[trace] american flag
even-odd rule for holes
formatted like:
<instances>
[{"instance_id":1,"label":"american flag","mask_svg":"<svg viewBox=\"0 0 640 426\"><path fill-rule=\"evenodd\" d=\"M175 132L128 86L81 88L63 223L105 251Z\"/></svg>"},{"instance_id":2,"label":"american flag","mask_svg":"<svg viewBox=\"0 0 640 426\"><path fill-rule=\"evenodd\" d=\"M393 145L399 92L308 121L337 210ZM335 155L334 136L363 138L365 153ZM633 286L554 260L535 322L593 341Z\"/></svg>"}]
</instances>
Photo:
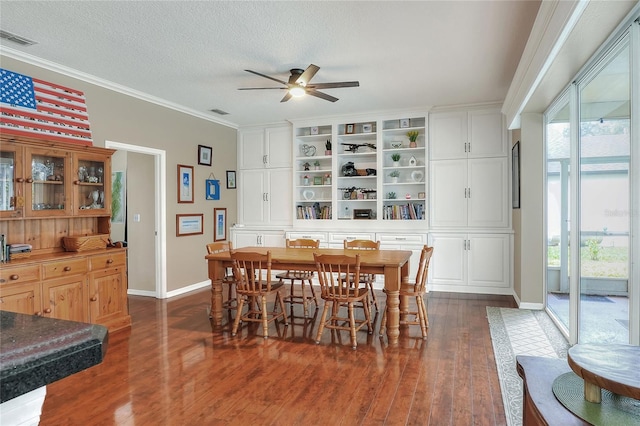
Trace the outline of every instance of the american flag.
<instances>
[{"instance_id":1,"label":"american flag","mask_svg":"<svg viewBox=\"0 0 640 426\"><path fill-rule=\"evenodd\" d=\"M0 133L13 135L44 138L61 142L69 142L91 146L92 139L85 100L83 92L33 78L24 75L0 68Z\"/></svg>"}]
</instances>

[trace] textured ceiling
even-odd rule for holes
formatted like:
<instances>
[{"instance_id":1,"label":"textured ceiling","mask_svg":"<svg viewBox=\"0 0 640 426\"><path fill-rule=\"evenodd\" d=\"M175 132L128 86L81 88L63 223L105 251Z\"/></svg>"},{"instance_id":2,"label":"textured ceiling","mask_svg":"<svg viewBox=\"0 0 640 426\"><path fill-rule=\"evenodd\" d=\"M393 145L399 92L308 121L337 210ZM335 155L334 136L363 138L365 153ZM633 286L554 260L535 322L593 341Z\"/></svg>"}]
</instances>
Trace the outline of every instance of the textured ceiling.
<instances>
[{"instance_id":1,"label":"textured ceiling","mask_svg":"<svg viewBox=\"0 0 640 426\"><path fill-rule=\"evenodd\" d=\"M313 2L179 1L110 1L106 2L30 1L2 1L0 28L35 41L35 45L26 48L2 39L0 46L6 54L24 53L163 100L167 102L236 126L271 123L313 117L356 114L504 100L537 13L540 1L391 1L369 2L317 1ZM243 71L248 68L287 81L290 68L306 68L311 62L321 67L312 83L359 80L359 88L325 89L326 93L339 98L336 104L309 96L280 103L284 90L238 91L240 87L277 86L274 82ZM214 107L229 112L225 117L209 112Z\"/></svg>"}]
</instances>

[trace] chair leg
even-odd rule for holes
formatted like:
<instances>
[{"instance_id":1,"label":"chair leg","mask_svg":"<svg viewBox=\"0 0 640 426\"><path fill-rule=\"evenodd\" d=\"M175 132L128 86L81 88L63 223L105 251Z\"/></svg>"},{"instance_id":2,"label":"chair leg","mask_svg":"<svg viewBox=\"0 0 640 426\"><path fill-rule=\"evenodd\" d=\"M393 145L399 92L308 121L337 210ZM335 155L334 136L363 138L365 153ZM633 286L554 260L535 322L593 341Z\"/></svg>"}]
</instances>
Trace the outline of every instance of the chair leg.
<instances>
[{"instance_id":1,"label":"chair leg","mask_svg":"<svg viewBox=\"0 0 640 426\"><path fill-rule=\"evenodd\" d=\"M261 308L262 318L263 332L263 336L266 340L268 337L268 318L267 303L266 298L265 296L261 296Z\"/></svg>"},{"instance_id":2,"label":"chair leg","mask_svg":"<svg viewBox=\"0 0 640 426\"><path fill-rule=\"evenodd\" d=\"M301 296L302 300L304 317L308 318L309 314L308 310L309 310L308 306L308 302L306 297L305 288L305 280L300 280L301 292Z\"/></svg>"},{"instance_id":3,"label":"chair leg","mask_svg":"<svg viewBox=\"0 0 640 426\"><path fill-rule=\"evenodd\" d=\"M317 309L318 305L318 298L314 289L312 280L310 279L308 280L310 291L311 289L312 296L314 300Z\"/></svg>"},{"instance_id":4,"label":"chair leg","mask_svg":"<svg viewBox=\"0 0 640 426\"><path fill-rule=\"evenodd\" d=\"M371 321L370 307L369 303L365 303L364 306L365 306L364 310L365 318L367 322L367 328L368 334L372 334L373 333L373 329ZM368 299L368 295L367 293L367 297Z\"/></svg>"},{"instance_id":5,"label":"chair leg","mask_svg":"<svg viewBox=\"0 0 640 426\"><path fill-rule=\"evenodd\" d=\"M238 326L242 315L242 311L244 303L244 297L239 297L238 300L238 308L236 313L236 317L232 328L232 336L235 336L237 333Z\"/></svg>"},{"instance_id":6,"label":"chair leg","mask_svg":"<svg viewBox=\"0 0 640 426\"><path fill-rule=\"evenodd\" d=\"M369 288L372 301L372 303L375 307L376 311L378 311L379 310L378 305L377 298L375 294L373 284L372 282L368 282L368 286Z\"/></svg>"},{"instance_id":7,"label":"chair leg","mask_svg":"<svg viewBox=\"0 0 640 426\"><path fill-rule=\"evenodd\" d=\"M280 302L279 303L281 310L281 311L285 325L289 324L285 306L284 301L279 291L276 294L276 303Z\"/></svg>"},{"instance_id":8,"label":"chair leg","mask_svg":"<svg viewBox=\"0 0 640 426\"><path fill-rule=\"evenodd\" d=\"M325 302L318 329L315 342L318 344L320 343L320 339L323 331L329 307L329 304Z\"/></svg>"},{"instance_id":9,"label":"chair leg","mask_svg":"<svg viewBox=\"0 0 640 426\"><path fill-rule=\"evenodd\" d=\"M416 296L418 307L418 311L420 315L420 321L423 339L427 337L427 330L429 326L428 322L428 318L425 304L422 296Z\"/></svg>"},{"instance_id":10,"label":"chair leg","mask_svg":"<svg viewBox=\"0 0 640 426\"><path fill-rule=\"evenodd\" d=\"M348 314L350 326L350 332L352 348L354 351L357 347L357 342L355 324L354 307L353 302L349 302L348 305ZM365 312L367 308L367 307L366 303L365 306Z\"/></svg>"}]
</instances>

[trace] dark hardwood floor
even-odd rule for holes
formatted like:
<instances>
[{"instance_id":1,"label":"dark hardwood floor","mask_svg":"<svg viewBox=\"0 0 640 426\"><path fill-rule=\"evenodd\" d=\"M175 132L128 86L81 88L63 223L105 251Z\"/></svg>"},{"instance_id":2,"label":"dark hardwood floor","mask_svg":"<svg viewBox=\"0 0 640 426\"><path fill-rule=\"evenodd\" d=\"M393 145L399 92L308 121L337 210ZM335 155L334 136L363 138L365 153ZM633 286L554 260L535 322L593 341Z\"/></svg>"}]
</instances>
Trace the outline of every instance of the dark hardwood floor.
<instances>
[{"instance_id":1,"label":"dark hardwood floor","mask_svg":"<svg viewBox=\"0 0 640 426\"><path fill-rule=\"evenodd\" d=\"M348 334L344 332L333 337L327 329L319 346L314 343L321 308L313 319L304 320L301 305L295 305L293 323L288 326L270 325L270 339L262 339L259 325L243 326L236 337L230 337L230 326L214 331L207 315L210 291L202 290L168 300L129 296L132 330L111 334L106 357L102 364L49 385L40 425L232 425L236 424L275 425L428 425L502 425L506 423L486 313L485 306L516 307L513 297L431 292L428 297L429 337L423 341L418 326L401 328L400 345L389 348L385 338L378 338L378 326L381 315L376 316L374 335L358 332L358 349L352 351Z\"/></svg>"}]
</instances>

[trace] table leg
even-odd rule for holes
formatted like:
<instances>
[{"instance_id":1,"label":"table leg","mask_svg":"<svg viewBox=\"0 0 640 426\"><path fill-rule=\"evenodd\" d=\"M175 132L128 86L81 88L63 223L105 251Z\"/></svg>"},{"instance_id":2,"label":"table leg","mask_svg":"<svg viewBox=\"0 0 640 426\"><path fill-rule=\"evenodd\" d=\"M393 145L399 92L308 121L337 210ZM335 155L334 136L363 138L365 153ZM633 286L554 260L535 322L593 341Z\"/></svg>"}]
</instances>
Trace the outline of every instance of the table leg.
<instances>
[{"instance_id":1,"label":"table leg","mask_svg":"<svg viewBox=\"0 0 640 426\"><path fill-rule=\"evenodd\" d=\"M586 401L599 404L601 403L601 388L595 384L591 383L584 379L584 396Z\"/></svg>"},{"instance_id":2,"label":"table leg","mask_svg":"<svg viewBox=\"0 0 640 426\"><path fill-rule=\"evenodd\" d=\"M208 261L209 277L211 280L212 289L211 290L211 310L210 314L214 327L218 327L222 326L222 313L223 311L222 306L223 302L222 287L222 278L224 275L224 270L222 262L211 260Z\"/></svg>"},{"instance_id":3,"label":"table leg","mask_svg":"<svg viewBox=\"0 0 640 426\"><path fill-rule=\"evenodd\" d=\"M385 267L385 288L387 295L386 307L387 311L387 325L386 327L389 344L394 345L398 344L400 311L399 307L400 303L399 293L401 272L405 272L404 268L392 267ZM408 264L406 268L408 274Z\"/></svg>"}]
</instances>

